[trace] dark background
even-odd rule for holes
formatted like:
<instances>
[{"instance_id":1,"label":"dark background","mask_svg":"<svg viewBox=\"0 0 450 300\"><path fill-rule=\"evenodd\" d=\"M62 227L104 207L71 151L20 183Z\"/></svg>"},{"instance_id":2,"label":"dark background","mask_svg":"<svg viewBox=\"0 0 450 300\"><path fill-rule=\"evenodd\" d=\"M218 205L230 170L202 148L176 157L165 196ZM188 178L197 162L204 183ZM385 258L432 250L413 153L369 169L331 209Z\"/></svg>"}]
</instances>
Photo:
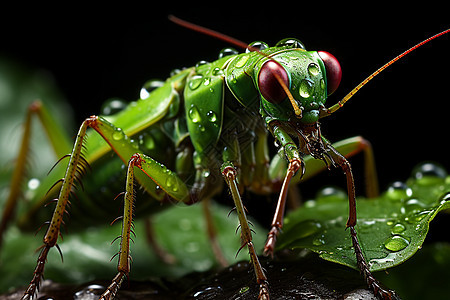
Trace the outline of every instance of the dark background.
<instances>
[{"instance_id":1,"label":"dark background","mask_svg":"<svg viewBox=\"0 0 450 300\"><path fill-rule=\"evenodd\" d=\"M120 6L94 7L50 7L46 9L27 7L2 10L0 53L30 66L45 69L52 73L58 85L74 108L77 122L81 122L85 116L98 113L102 102L111 97L120 97L131 101L138 98L140 88L145 81L154 78L165 79L172 69L191 66L200 60L215 60L219 51L228 44L180 27L166 20L169 13L225 33L247 42L262 40L274 45L278 40L287 37L300 38L309 50L323 50L333 53L340 61L343 71L343 78L340 89L327 100L329 104L335 103L374 70L401 52L428 37L450 27L450 17L438 15L444 8L427 3L418 8L377 6L361 3L364 7L336 5L332 7L325 3L309 2L294 5L282 2L268 4L254 3L255 7L245 10L236 3L209 3L210 9L200 4L187 3L188 9L173 3L173 8L163 8L156 3L131 8ZM393 181L407 179L413 166L424 160L440 161L450 171L448 124L450 107L448 94L450 37L445 36L421 48L393 66L365 87L339 112L322 122L322 133L332 141L361 134L373 143L382 189ZM337 183L344 184L344 175L335 176L336 172L318 178L301 187L307 195L312 195L322 185ZM360 183L362 161L356 157L353 161L356 180Z\"/></svg>"}]
</instances>

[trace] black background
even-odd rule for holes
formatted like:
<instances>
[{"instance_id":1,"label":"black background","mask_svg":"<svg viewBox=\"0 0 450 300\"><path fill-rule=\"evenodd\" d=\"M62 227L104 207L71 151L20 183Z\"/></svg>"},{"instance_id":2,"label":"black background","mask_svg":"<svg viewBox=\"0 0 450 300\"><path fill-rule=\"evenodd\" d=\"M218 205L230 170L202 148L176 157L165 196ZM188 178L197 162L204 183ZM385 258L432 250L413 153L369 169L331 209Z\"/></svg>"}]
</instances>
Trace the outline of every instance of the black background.
<instances>
[{"instance_id":1,"label":"black background","mask_svg":"<svg viewBox=\"0 0 450 300\"><path fill-rule=\"evenodd\" d=\"M338 91L327 100L329 104L335 103L374 70L401 52L428 37L450 27L450 18L438 13L447 9L427 3L418 8L365 4L361 7L309 2L294 5L287 2L265 4L253 2L254 8L246 9L239 6L243 3L209 3L210 9L202 4L186 3L187 8L173 2L172 8L163 8L155 3L144 6L64 7L2 9L0 53L31 66L46 69L52 73L58 85L74 108L79 123L87 116L98 113L103 101L111 97L120 97L131 101L138 98L140 87L150 78L166 78L172 69L191 66L200 60L215 60L220 49L230 46L223 42L180 27L168 21L167 15L171 14L225 33L246 42L262 40L272 45L282 38L293 37L300 38L309 50L324 50L334 54L340 61L343 71L343 79ZM322 134L334 141L361 134L373 143L382 189L394 180L406 180L415 164L425 160L439 161L450 171L448 122L450 107L448 94L450 37L445 36L418 50L396 64L366 86L339 112L322 122ZM311 195L322 185L337 183L344 185L344 176L331 173L320 177L302 186L303 191ZM362 161L356 157L353 161L356 180L360 182ZM357 194L364 193L360 187Z\"/></svg>"}]
</instances>

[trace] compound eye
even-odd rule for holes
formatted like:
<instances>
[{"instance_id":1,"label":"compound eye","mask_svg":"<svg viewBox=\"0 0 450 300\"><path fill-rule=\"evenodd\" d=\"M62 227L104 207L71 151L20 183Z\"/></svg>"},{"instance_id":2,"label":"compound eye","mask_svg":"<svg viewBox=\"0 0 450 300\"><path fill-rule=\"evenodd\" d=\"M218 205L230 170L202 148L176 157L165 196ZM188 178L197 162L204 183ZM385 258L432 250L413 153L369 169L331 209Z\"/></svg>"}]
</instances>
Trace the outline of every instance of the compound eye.
<instances>
[{"instance_id":1,"label":"compound eye","mask_svg":"<svg viewBox=\"0 0 450 300\"><path fill-rule=\"evenodd\" d=\"M287 96L279 80L289 89L289 77L285 69L277 62L273 60L267 60L262 66L260 72L258 76L258 86L261 93L263 97L267 100L272 103L279 103L283 101Z\"/></svg>"},{"instance_id":2,"label":"compound eye","mask_svg":"<svg viewBox=\"0 0 450 300\"><path fill-rule=\"evenodd\" d=\"M337 59L331 54L327 52L323 51L318 51L318 53L320 57L324 63L326 69L327 83L327 89L328 95L331 95L338 87L340 83L342 76L342 71L339 63Z\"/></svg>"}]
</instances>

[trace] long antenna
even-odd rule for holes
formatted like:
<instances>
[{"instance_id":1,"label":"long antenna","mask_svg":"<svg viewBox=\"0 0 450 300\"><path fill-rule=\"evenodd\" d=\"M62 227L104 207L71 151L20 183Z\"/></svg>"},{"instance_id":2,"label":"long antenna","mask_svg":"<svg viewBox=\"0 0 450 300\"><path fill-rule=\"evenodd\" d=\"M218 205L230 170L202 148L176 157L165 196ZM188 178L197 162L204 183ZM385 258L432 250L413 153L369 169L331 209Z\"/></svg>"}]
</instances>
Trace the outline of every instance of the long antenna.
<instances>
[{"instance_id":1,"label":"long antenna","mask_svg":"<svg viewBox=\"0 0 450 300\"><path fill-rule=\"evenodd\" d=\"M427 43L437 38L450 32L450 28L426 39L405 51L391 60L371 74L346 95L343 99L339 101L328 109L324 109L320 114L320 118L325 117L330 115L336 111L340 108L351 98L365 85L375 77L387 68L393 64L397 61L413 51Z\"/></svg>"},{"instance_id":2,"label":"long antenna","mask_svg":"<svg viewBox=\"0 0 450 300\"><path fill-rule=\"evenodd\" d=\"M178 25L189 29L218 39L235 46L245 50L249 45L237 39L227 35L211 29L192 23L181 19L173 15L169 15L168 18L169 20ZM251 51L255 51L258 49L249 47Z\"/></svg>"}]
</instances>

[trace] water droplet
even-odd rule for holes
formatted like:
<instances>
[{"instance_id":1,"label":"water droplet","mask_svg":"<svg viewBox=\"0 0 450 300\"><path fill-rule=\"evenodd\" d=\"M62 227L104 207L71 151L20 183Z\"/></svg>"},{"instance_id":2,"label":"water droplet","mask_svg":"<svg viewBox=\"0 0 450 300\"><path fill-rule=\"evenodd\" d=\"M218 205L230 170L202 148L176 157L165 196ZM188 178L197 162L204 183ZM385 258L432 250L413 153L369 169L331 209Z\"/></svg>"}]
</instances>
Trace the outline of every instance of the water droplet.
<instances>
[{"instance_id":1,"label":"water droplet","mask_svg":"<svg viewBox=\"0 0 450 300\"><path fill-rule=\"evenodd\" d=\"M447 193L443 196L442 197L440 203L441 204L442 204L450 200L450 193Z\"/></svg>"},{"instance_id":2,"label":"water droplet","mask_svg":"<svg viewBox=\"0 0 450 300\"><path fill-rule=\"evenodd\" d=\"M415 224L419 222L430 214L431 211L427 210L423 211L422 211L415 213L417 214L408 215L410 216L405 217L405 221L410 224ZM421 224L417 224L418 228L420 225Z\"/></svg>"},{"instance_id":3,"label":"water droplet","mask_svg":"<svg viewBox=\"0 0 450 300\"><path fill-rule=\"evenodd\" d=\"M257 50L261 51L268 48L269 47L268 44L262 41L255 41L251 43L250 43L247 48L245 52L247 53L251 52L255 50Z\"/></svg>"},{"instance_id":4,"label":"water droplet","mask_svg":"<svg viewBox=\"0 0 450 300\"><path fill-rule=\"evenodd\" d=\"M77 300L98 299L98 298L106 288L103 286L95 284L92 284L75 293L74 298L72 299Z\"/></svg>"},{"instance_id":5,"label":"water droplet","mask_svg":"<svg viewBox=\"0 0 450 300\"><path fill-rule=\"evenodd\" d=\"M221 286L208 286L199 291L193 293L193 299L213 299L217 297L217 296L221 294L222 288Z\"/></svg>"},{"instance_id":6,"label":"water droplet","mask_svg":"<svg viewBox=\"0 0 450 300\"><path fill-rule=\"evenodd\" d=\"M231 77L231 81L234 85L235 84L237 83L237 79L235 74L236 73L232 72Z\"/></svg>"},{"instance_id":7,"label":"water droplet","mask_svg":"<svg viewBox=\"0 0 450 300\"><path fill-rule=\"evenodd\" d=\"M167 188L171 189L173 192L177 192L178 190L177 181L174 177L170 176L169 175L166 179L166 184Z\"/></svg>"},{"instance_id":8,"label":"water droplet","mask_svg":"<svg viewBox=\"0 0 450 300\"><path fill-rule=\"evenodd\" d=\"M387 198L394 201L403 200L407 199L407 198L411 197L412 193L412 190L405 183L400 181L396 181L389 186L386 193Z\"/></svg>"},{"instance_id":9,"label":"water droplet","mask_svg":"<svg viewBox=\"0 0 450 300\"><path fill-rule=\"evenodd\" d=\"M399 223L396 224L392 227L391 232L393 234L398 234L403 232L407 229L406 228L403 224Z\"/></svg>"},{"instance_id":10,"label":"water droplet","mask_svg":"<svg viewBox=\"0 0 450 300\"><path fill-rule=\"evenodd\" d=\"M347 200L347 193L342 189L335 187L329 186L322 189L317 193L316 198L319 201L325 201L330 202Z\"/></svg>"},{"instance_id":11,"label":"water droplet","mask_svg":"<svg viewBox=\"0 0 450 300\"><path fill-rule=\"evenodd\" d=\"M198 242L197 242L191 241L193 242L188 242L185 246L185 248L186 252L190 253L194 253L199 251L200 250L200 246Z\"/></svg>"},{"instance_id":12,"label":"water droplet","mask_svg":"<svg viewBox=\"0 0 450 300\"><path fill-rule=\"evenodd\" d=\"M144 84L140 91L140 98L143 99L147 99L150 95L151 92L164 85L164 81L158 80L150 80L145 83Z\"/></svg>"},{"instance_id":13,"label":"water droplet","mask_svg":"<svg viewBox=\"0 0 450 300\"><path fill-rule=\"evenodd\" d=\"M322 79L324 78L320 79L320 87L323 91L324 90L326 89L326 85L324 79Z\"/></svg>"},{"instance_id":14,"label":"water droplet","mask_svg":"<svg viewBox=\"0 0 450 300\"><path fill-rule=\"evenodd\" d=\"M325 241L323 238L318 238L313 240L313 245L318 246L325 245L326 242Z\"/></svg>"},{"instance_id":15,"label":"water droplet","mask_svg":"<svg viewBox=\"0 0 450 300\"><path fill-rule=\"evenodd\" d=\"M212 74L214 76L223 76L224 74L224 70L223 70L220 68L217 67L213 69Z\"/></svg>"},{"instance_id":16,"label":"water droplet","mask_svg":"<svg viewBox=\"0 0 450 300\"><path fill-rule=\"evenodd\" d=\"M197 123L201 121L201 119L199 111L197 107L193 104L192 104L190 108L188 113L189 115L189 117L193 123Z\"/></svg>"},{"instance_id":17,"label":"water droplet","mask_svg":"<svg viewBox=\"0 0 450 300\"><path fill-rule=\"evenodd\" d=\"M155 141L153 137L150 133L144 133L143 135L139 136L139 145L144 147L147 150L151 150L155 148Z\"/></svg>"},{"instance_id":18,"label":"water droplet","mask_svg":"<svg viewBox=\"0 0 450 300\"><path fill-rule=\"evenodd\" d=\"M192 224L191 220L187 219L180 219L178 223L179 228L184 231L190 231L192 228Z\"/></svg>"},{"instance_id":19,"label":"water droplet","mask_svg":"<svg viewBox=\"0 0 450 300\"><path fill-rule=\"evenodd\" d=\"M308 73L309 71L310 75L315 76L318 74L319 74L320 68L319 70L319 66L315 63L310 63L308 66Z\"/></svg>"},{"instance_id":20,"label":"water droplet","mask_svg":"<svg viewBox=\"0 0 450 300\"><path fill-rule=\"evenodd\" d=\"M112 138L116 141L122 140L124 138L124 134L121 128L116 128L113 133L112 136Z\"/></svg>"},{"instance_id":21,"label":"water droplet","mask_svg":"<svg viewBox=\"0 0 450 300\"><path fill-rule=\"evenodd\" d=\"M109 116L121 111L125 108L126 108L128 104L123 100L115 98L111 98L104 102L104 103L101 108L101 114L107 116Z\"/></svg>"},{"instance_id":22,"label":"water droplet","mask_svg":"<svg viewBox=\"0 0 450 300\"><path fill-rule=\"evenodd\" d=\"M243 55L245 56L240 57L238 61L236 62L235 66L236 68L240 68L244 66L248 60L249 58L249 56L247 55Z\"/></svg>"},{"instance_id":23,"label":"water droplet","mask_svg":"<svg viewBox=\"0 0 450 300\"><path fill-rule=\"evenodd\" d=\"M308 98L312 95L313 91L313 83L311 80L307 79L303 79L300 84L299 90L300 96L304 98Z\"/></svg>"},{"instance_id":24,"label":"water droplet","mask_svg":"<svg viewBox=\"0 0 450 300\"><path fill-rule=\"evenodd\" d=\"M200 61L195 64L195 68L198 68L204 65L208 64L208 62L204 60L202 60Z\"/></svg>"},{"instance_id":25,"label":"water droplet","mask_svg":"<svg viewBox=\"0 0 450 300\"><path fill-rule=\"evenodd\" d=\"M181 71L182 70L177 68L172 70L171 70L169 74L170 77L172 77L180 73Z\"/></svg>"},{"instance_id":26,"label":"water droplet","mask_svg":"<svg viewBox=\"0 0 450 300\"><path fill-rule=\"evenodd\" d=\"M386 249L391 251L396 252L404 249L409 245L409 241L405 238L401 236L397 235L393 235L395 236L390 237L385 241L384 245Z\"/></svg>"},{"instance_id":27,"label":"water droplet","mask_svg":"<svg viewBox=\"0 0 450 300\"><path fill-rule=\"evenodd\" d=\"M305 49L305 47L303 43L299 40L294 38L285 38L287 39L280 40L276 45L276 47L281 47L298 48Z\"/></svg>"},{"instance_id":28,"label":"water droplet","mask_svg":"<svg viewBox=\"0 0 450 300\"><path fill-rule=\"evenodd\" d=\"M214 112L210 110L206 115L208 120L211 122L213 122L213 123L217 121L217 117L215 113Z\"/></svg>"},{"instance_id":29,"label":"water droplet","mask_svg":"<svg viewBox=\"0 0 450 300\"><path fill-rule=\"evenodd\" d=\"M31 178L28 182L27 187L28 185L28 189L33 190L37 189L38 188L40 184L40 180L36 178Z\"/></svg>"},{"instance_id":30,"label":"water droplet","mask_svg":"<svg viewBox=\"0 0 450 300\"><path fill-rule=\"evenodd\" d=\"M447 175L447 171L440 165L435 163L428 162L417 165L414 169L412 173L414 178L416 179L418 184L423 185L429 185L438 184L444 182Z\"/></svg>"},{"instance_id":31,"label":"water droplet","mask_svg":"<svg viewBox=\"0 0 450 300\"><path fill-rule=\"evenodd\" d=\"M202 83L206 86L208 86L211 82L211 78L210 77L207 77L204 79L204 83Z\"/></svg>"},{"instance_id":32,"label":"water droplet","mask_svg":"<svg viewBox=\"0 0 450 300\"><path fill-rule=\"evenodd\" d=\"M426 205L417 199L410 199L408 200L407 200L404 207L405 207L405 213L410 213L422 211L423 209L427 207Z\"/></svg>"},{"instance_id":33,"label":"water droplet","mask_svg":"<svg viewBox=\"0 0 450 300\"><path fill-rule=\"evenodd\" d=\"M219 57L219 59L227 56L234 55L238 54L238 51L233 48L229 47L222 49L219 53L218 59Z\"/></svg>"},{"instance_id":34,"label":"water droplet","mask_svg":"<svg viewBox=\"0 0 450 300\"><path fill-rule=\"evenodd\" d=\"M189 83L188 85L191 90L194 90L198 88L201 84L203 80L203 76L201 75L195 75L190 78Z\"/></svg>"}]
</instances>

